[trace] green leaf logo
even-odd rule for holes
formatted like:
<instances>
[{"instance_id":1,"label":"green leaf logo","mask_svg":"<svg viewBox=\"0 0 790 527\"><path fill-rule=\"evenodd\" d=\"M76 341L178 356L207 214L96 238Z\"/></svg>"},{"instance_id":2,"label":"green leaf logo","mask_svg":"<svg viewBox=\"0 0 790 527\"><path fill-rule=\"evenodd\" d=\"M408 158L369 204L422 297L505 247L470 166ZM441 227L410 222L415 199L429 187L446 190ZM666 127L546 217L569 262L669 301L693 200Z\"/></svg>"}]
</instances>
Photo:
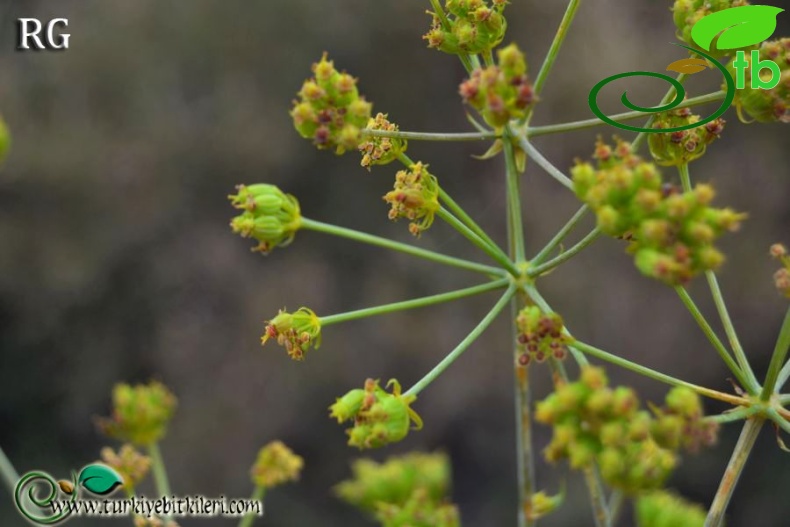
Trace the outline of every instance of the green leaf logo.
<instances>
[{"instance_id":1,"label":"green leaf logo","mask_svg":"<svg viewBox=\"0 0 790 527\"><path fill-rule=\"evenodd\" d=\"M100 495L108 495L118 487L123 484L123 479L116 471L106 465L98 464L89 465L82 469L77 482L93 494Z\"/></svg>"},{"instance_id":2,"label":"green leaf logo","mask_svg":"<svg viewBox=\"0 0 790 527\"><path fill-rule=\"evenodd\" d=\"M769 38L774 33L777 24L776 17L785 9L763 5L748 5L723 10L707 16L702 19L693 26L691 34L692 38L696 44L705 50L709 52L715 37L721 34L717 42L717 48L720 50L740 48L757 44Z\"/></svg>"}]
</instances>

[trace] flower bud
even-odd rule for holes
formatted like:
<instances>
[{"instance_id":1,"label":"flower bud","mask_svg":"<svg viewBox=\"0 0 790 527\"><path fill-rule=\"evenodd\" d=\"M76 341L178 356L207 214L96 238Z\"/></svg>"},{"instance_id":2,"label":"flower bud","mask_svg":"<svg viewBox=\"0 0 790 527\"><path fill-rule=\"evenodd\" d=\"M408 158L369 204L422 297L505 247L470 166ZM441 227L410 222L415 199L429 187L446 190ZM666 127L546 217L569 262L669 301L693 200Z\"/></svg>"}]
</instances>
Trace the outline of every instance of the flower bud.
<instances>
[{"instance_id":1,"label":"flower bud","mask_svg":"<svg viewBox=\"0 0 790 527\"><path fill-rule=\"evenodd\" d=\"M777 290L783 295L788 298L790 298L790 256L788 256L788 252L784 245L778 243L771 246L770 250L770 254L781 262L783 267L774 274L774 280Z\"/></svg>"},{"instance_id":2,"label":"flower bud","mask_svg":"<svg viewBox=\"0 0 790 527\"><path fill-rule=\"evenodd\" d=\"M101 454L102 462L114 469L123 477L124 482L124 486L127 490L132 489L138 485L145 477L149 472L151 465L151 459L137 451L131 444L124 444L117 453L107 446L101 450Z\"/></svg>"},{"instance_id":3,"label":"flower bud","mask_svg":"<svg viewBox=\"0 0 790 527\"><path fill-rule=\"evenodd\" d=\"M304 465L303 459L297 455L281 441L273 441L261 448L251 471L251 478L254 485L269 489L284 483L298 480L301 471Z\"/></svg>"},{"instance_id":4,"label":"flower bud","mask_svg":"<svg viewBox=\"0 0 790 527\"><path fill-rule=\"evenodd\" d=\"M401 218L406 218L410 220L409 230L413 235L418 236L432 225L436 213L439 209L439 190L438 179L427 171L428 166L418 162L410 167L409 170L402 170L397 173L393 190L382 198L392 206L388 216L392 221Z\"/></svg>"},{"instance_id":5,"label":"flower bud","mask_svg":"<svg viewBox=\"0 0 790 527\"><path fill-rule=\"evenodd\" d=\"M294 196L283 193L277 186L267 184L237 185L237 194L228 196L233 206L243 212L231 220L231 227L234 232L246 238L250 237L258 241L259 245L252 250L266 254L276 247L284 247L290 244L301 225L301 216L299 204Z\"/></svg>"},{"instance_id":6,"label":"flower bud","mask_svg":"<svg viewBox=\"0 0 790 527\"><path fill-rule=\"evenodd\" d=\"M555 495L548 495L544 490L533 494L525 505L525 513L528 520L535 521L540 519L550 514L560 507L564 501L565 497L565 491Z\"/></svg>"},{"instance_id":7,"label":"flower bud","mask_svg":"<svg viewBox=\"0 0 790 527\"><path fill-rule=\"evenodd\" d=\"M304 360L306 352L312 347L319 348L321 343L321 321L313 311L302 306L295 313L289 313L284 310L280 310L277 316L268 322L261 340L263 346L270 338L276 340L278 344L284 347L291 358L299 361Z\"/></svg>"},{"instance_id":8,"label":"flower bud","mask_svg":"<svg viewBox=\"0 0 790 527\"><path fill-rule=\"evenodd\" d=\"M384 165L398 159L400 155L406 151L407 147L407 141L402 139L367 135L365 140L359 144L359 149L362 154L362 158L361 165L369 170L371 165ZM371 118L368 123L367 130L398 131L398 126L388 121L386 114L378 113L375 118Z\"/></svg>"},{"instance_id":9,"label":"flower bud","mask_svg":"<svg viewBox=\"0 0 790 527\"><path fill-rule=\"evenodd\" d=\"M300 101L295 101L291 113L295 128L302 137L312 140L319 149L335 148L337 154L341 154L348 150L357 148L361 141L361 129L365 127L371 115L372 105L359 95L356 85L357 80L349 74L338 72L325 53L319 62L313 65L314 78L305 81L299 93Z\"/></svg>"},{"instance_id":10,"label":"flower bud","mask_svg":"<svg viewBox=\"0 0 790 527\"><path fill-rule=\"evenodd\" d=\"M138 446L149 446L157 442L164 436L177 404L175 396L161 383L154 381L146 385L131 386L126 384L117 384L113 390L113 411L111 417L98 419L97 424L101 432L110 437L123 441L127 441Z\"/></svg>"},{"instance_id":11,"label":"flower bud","mask_svg":"<svg viewBox=\"0 0 790 527\"><path fill-rule=\"evenodd\" d=\"M533 359L540 363L550 357L561 361L567 354L567 346L574 340L564 333L564 324L561 316L555 313L545 314L536 306L527 306L516 317L517 335L517 347L525 358L527 363Z\"/></svg>"},{"instance_id":12,"label":"flower bud","mask_svg":"<svg viewBox=\"0 0 790 527\"><path fill-rule=\"evenodd\" d=\"M505 48L498 50L499 64L473 70L470 78L460 85L459 92L464 102L477 110L488 124L497 129L504 127L510 120L524 117L529 108L538 100L527 76L527 66L524 55L514 43Z\"/></svg>"}]
</instances>

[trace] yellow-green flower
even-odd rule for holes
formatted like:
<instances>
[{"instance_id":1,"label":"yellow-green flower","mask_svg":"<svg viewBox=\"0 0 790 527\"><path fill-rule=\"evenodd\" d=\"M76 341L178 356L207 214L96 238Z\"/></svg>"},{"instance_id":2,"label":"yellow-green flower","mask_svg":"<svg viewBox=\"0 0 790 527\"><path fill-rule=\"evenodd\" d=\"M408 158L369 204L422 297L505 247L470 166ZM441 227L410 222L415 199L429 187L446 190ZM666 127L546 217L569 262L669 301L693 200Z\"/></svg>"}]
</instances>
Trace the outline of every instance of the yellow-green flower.
<instances>
[{"instance_id":1,"label":"yellow-green flower","mask_svg":"<svg viewBox=\"0 0 790 527\"><path fill-rule=\"evenodd\" d=\"M153 381L147 385L132 386L127 384L117 384L113 390L113 411L111 417L98 419L97 423L101 431L108 436L123 441L127 441L138 446L149 446L159 441L166 433L168 425L174 413L177 403L176 397L161 382Z\"/></svg>"},{"instance_id":2,"label":"yellow-green flower","mask_svg":"<svg viewBox=\"0 0 790 527\"><path fill-rule=\"evenodd\" d=\"M774 244L771 248L771 255L782 263L783 267L774 274L775 285L778 291L786 297L790 299L790 256L789 256L786 248L780 244Z\"/></svg>"},{"instance_id":3,"label":"yellow-green flower","mask_svg":"<svg viewBox=\"0 0 790 527\"><path fill-rule=\"evenodd\" d=\"M371 166L388 164L397 159L407 148L407 141L403 139L368 135L364 141L359 144L359 149L362 155L361 165L369 170ZM378 113L375 118L370 119L367 126L367 130L377 130L391 132L398 131L398 126L388 120L386 114Z\"/></svg>"},{"instance_id":4,"label":"yellow-green flower","mask_svg":"<svg viewBox=\"0 0 790 527\"><path fill-rule=\"evenodd\" d=\"M504 0L445 0L445 6L448 14L441 16L437 13L430 13L433 17L431 29L423 38L428 41L428 46L450 54L474 54L487 52L499 45L504 37L507 26L506 20L502 13L508 2Z\"/></svg>"},{"instance_id":5,"label":"yellow-green flower","mask_svg":"<svg viewBox=\"0 0 790 527\"><path fill-rule=\"evenodd\" d=\"M305 307L301 307L295 313L289 313L284 310L280 310L277 316L269 321L264 331L261 341L263 345L270 339L274 339L279 344L285 348L289 356L295 360L304 360L306 352L312 347L319 348L321 343L321 321L313 311Z\"/></svg>"},{"instance_id":6,"label":"yellow-green flower","mask_svg":"<svg viewBox=\"0 0 790 527\"><path fill-rule=\"evenodd\" d=\"M654 133L648 134L648 141L651 153L657 164L664 166L676 166L689 163L704 155L708 145L719 138L724 128L725 121L720 118L693 129L666 133ZM659 114L655 120L653 128L662 129L678 127L696 123L700 121L700 117L693 114L688 107Z\"/></svg>"},{"instance_id":7,"label":"yellow-green flower","mask_svg":"<svg viewBox=\"0 0 790 527\"><path fill-rule=\"evenodd\" d=\"M128 489L132 489L140 483L149 472L151 465L151 459L137 451L131 444L124 444L117 452L108 446L102 449L100 455L103 462L118 472L124 478L124 487Z\"/></svg>"},{"instance_id":8,"label":"yellow-green flower","mask_svg":"<svg viewBox=\"0 0 790 527\"><path fill-rule=\"evenodd\" d=\"M409 230L413 235L418 236L432 225L436 213L439 209L439 190L438 179L427 171L428 166L418 162L406 170L402 170L397 173L393 190L386 194L383 199L392 206L388 216L392 221L401 218L406 218L410 220Z\"/></svg>"},{"instance_id":9,"label":"yellow-green flower","mask_svg":"<svg viewBox=\"0 0 790 527\"><path fill-rule=\"evenodd\" d=\"M256 461L251 470L251 477L254 484L259 487L270 488L289 482L298 480L301 471L304 465L303 459L297 455L281 441L273 441L260 449Z\"/></svg>"}]
</instances>

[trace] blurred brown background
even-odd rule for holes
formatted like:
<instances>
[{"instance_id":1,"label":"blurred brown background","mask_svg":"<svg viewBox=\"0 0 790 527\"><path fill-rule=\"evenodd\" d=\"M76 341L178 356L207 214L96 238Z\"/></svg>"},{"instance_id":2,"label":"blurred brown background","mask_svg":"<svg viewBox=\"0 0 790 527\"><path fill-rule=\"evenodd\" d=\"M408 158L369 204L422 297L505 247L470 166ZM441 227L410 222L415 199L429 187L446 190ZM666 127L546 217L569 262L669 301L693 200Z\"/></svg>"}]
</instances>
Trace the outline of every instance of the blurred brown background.
<instances>
[{"instance_id":1,"label":"blurred brown background","mask_svg":"<svg viewBox=\"0 0 790 527\"><path fill-rule=\"evenodd\" d=\"M248 252L251 244L234 236L226 225L233 212L225 198L237 183L272 182L299 197L306 216L407 241L406 223L390 224L380 197L391 187L394 165L364 172L355 153L341 157L317 151L294 132L287 110L310 66L327 49L338 66L358 75L362 92L405 130L469 131L456 90L464 72L455 58L424 48L427 0L243 1L3 0L0 45L0 109L14 136L13 154L0 174L0 444L22 472L40 468L61 476L95 459L106 441L93 428L92 417L108 413L111 385L160 378L179 396L180 406L163 447L176 494L247 496L251 490L247 471L260 445L280 437L307 459L302 482L272 492L263 524L271 526L369 525L366 519L332 497L329 487L346 476L357 453L346 447L343 430L327 418L327 405L368 377L397 378L409 387L463 337L495 301L496 294L452 304L334 327L325 332L323 347L302 364L292 363L281 349L258 346L264 320L283 307L310 306L322 315L478 284L478 276L305 231L291 247L264 257ZM510 338L506 319L498 321L416 404L426 428L374 457L412 449L445 449L454 462L454 494L466 526L514 526L516 503ZM729 260L720 273L727 301L758 375L763 375L786 304L773 289L767 247L774 241L790 242L790 144L786 125L741 125L732 110L724 137L690 170L697 181L712 181L719 190L718 202L751 213L744 229L722 241ZM618 241L606 239L541 282L542 290L579 338L681 378L729 392L726 371L671 289L641 277ZM675 46L669 2L597 0L584 2L536 111L535 125L591 118L586 94L599 79L628 70L660 71L683 54ZM483 162L472 159L486 144L411 143L409 155L430 165L448 191L503 242L504 191L501 159ZM736 492L728 525L785 526L790 504L781 498L790 481L790 461L767 428ZM532 164L524 178L525 227L529 251L534 254L579 206L575 197ZM534 76L565 8L565 1L517 1L508 8L509 36L526 50ZM670 486L708 505L736 439L739 425L729 425L717 447L685 460ZM68 17L71 47L60 53L15 53L16 17ZM617 132L604 128L535 139L546 156L563 169L591 153L595 136ZM575 476L569 476L570 503L544 525L591 525L585 491ZM443 252L477 257L461 237L439 223L416 243ZM644 400L660 401L667 388L610 367L615 381L638 385ZM667 88L656 80L627 84L635 103L656 103ZM540 465L540 486L554 492L567 472ZM22 525L6 492L0 492L0 525ZM715 90L721 80L708 73L691 83L692 96ZM706 286L698 279L691 291L715 321ZM538 398L549 389L545 369L534 370ZM619 87L607 92L609 113L618 113ZM182 525L234 525L233 521L207 520ZM537 427L537 447L547 444L547 429ZM788 35L788 16L783 14L778 35ZM72 525L102 525L101 521L73 520Z\"/></svg>"}]
</instances>

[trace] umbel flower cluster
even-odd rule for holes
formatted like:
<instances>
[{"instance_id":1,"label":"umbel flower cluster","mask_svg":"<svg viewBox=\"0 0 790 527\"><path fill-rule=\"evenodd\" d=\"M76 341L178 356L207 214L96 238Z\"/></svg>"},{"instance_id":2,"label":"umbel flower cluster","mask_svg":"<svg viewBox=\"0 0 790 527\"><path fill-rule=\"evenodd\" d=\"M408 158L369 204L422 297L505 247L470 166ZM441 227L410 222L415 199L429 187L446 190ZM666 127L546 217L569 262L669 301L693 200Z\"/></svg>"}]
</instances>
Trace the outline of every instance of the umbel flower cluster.
<instances>
[{"instance_id":1,"label":"umbel flower cluster","mask_svg":"<svg viewBox=\"0 0 790 527\"><path fill-rule=\"evenodd\" d=\"M151 465L151 461L150 457L143 455L130 444L124 444L117 452L109 447L103 448L100 453L102 462L114 469L123 477L124 482L123 484L126 489L134 489L140 482L144 480L150 469Z\"/></svg>"},{"instance_id":2,"label":"umbel flower cluster","mask_svg":"<svg viewBox=\"0 0 790 527\"><path fill-rule=\"evenodd\" d=\"M561 316L555 313L545 314L538 306L528 306L520 311L516 319L517 335L517 343L520 353L517 360L521 365L526 366L533 360L541 363L551 356L558 360L563 360L567 355L567 345L572 343L573 339L564 333L564 324Z\"/></svg>"},{"instance_id":3,"label":"umbel flower cluster","mask_svg":"<svg viewBox=\"0 0 790 527\"><path fill-rule=\"evenodd\" d=\"M774 275L774 279L777 290L786 297L790 299L790 257L785 246L781 244L774 244L770 251L772 256L781 262L782 266Z\"/></svg>"},{"instance_id":4,"label":"umbel flower cluster","mask_svg":"<svg viewBox=\"0 0 790 527\"><path fill-rule=\"evenodd\" d=\"M402 170L397 173L393 190L387 193L383 199L392 206L388 215L391 220L402 218L410 219L409 230L413 235L418 236L432 225L436 214L440 207L439 202L439 186L437 178L427 170L427 166L419 162L410 166L408 170Z\"/></svg>"},{"instance_id":5,"label":"umbel flower cluster","mask_svg":"<svg viewBox=\"0 0 790 527\"><path fill-rule=\"evenodd\" d=\"M688 130L666 133L655 133L649 134L648 139L651 153L657 164L664 166L678 166L689 163L703 156L708 145L719 138L724 128L725 120L718 118L702 126ZM701 120L699 115L694 115L688 107L659 114L654 123L653 127L659 129L674 128L696 123Z\"/></svg>"},{"instance_id":6,"label":"umbel flower cluster","mask_svg":"<svg viewBox=\"0 0 790 527\"><path fill-rule=\"evenodd\" d=\"M536 100L534 89L527 76L527 65L524 55L514 43L497 51L498 64L476 69L472 72L471 77L460 85L459 92L464 102L476 109L490 126L500 129L514 119L521 119Z\"/></svg>"},{"instance_id":7,"label":"umbel flower cluster","mask_svg":"<svg viewBox=\"0 0 790 527\"><path fill-rule=\"evenodd\" d=\"M704 525L706 517L705 510L701 507L669 492L663 491L653 491L639 497L635 506L635 513L639 527L700 527Z\"/></svg>"},{"instance_id":8,"label":"umbel flower cluster","mask_svg":"<svg viewBox=\"0 0 790 527\"><path fill-rule=\"evenodd\" d=\"M177 406L177 399L162 383L154 381L146 385L133 386L126 384L117 384L113 390L113 411L111 417L98 419L97 424L100 430L107 436L139 446L149 446L159 441L166 433L168 424Z\"/></svg>"},{"instance_id":9,"label":"umbel flower cluster","mask_svg":"<svg viewBox=\"0 0 790 527\"><path fill-rule=\"evenodd\" d=\"M371 514L386 527L457 527L461 524L457 507L447 501L450 484L451 472L449 460L446 455L440 453L428 454L418 452L392 457L382 463L366 459L357 460L352 466L353 478L337 485L334 490L338 497L352 505Z\"/></svg>"},{"instance_id":10,"label":"umbel flower cluster","mask_svg":"<svg viewBox=\"0 0 790 527\"><path fill-rule=\"evenodd\" d=\"M719 267L725 258L712 244L725 232L737 230L745 216L728 208L719 209L709 206L716 193L710 185L699 184L692 190L684 192L670 184L664 184L660 173L654 164L646 162L632 152L630 144L619 139L613 148L599 140L594 155L598 166L578 161L572 172L576 195L594 210L597 216L598 225L605 234L630 239L629 251L634 255L636 265L642 273L672 285L684 284L699 273Z\"/></svg>"},{"instance_id":11,"label":"umbel flower cluster","mask_svg":"<svg viewBox=\"0 0 790 527\"><path fill-rule=\"evenodd\" d=\"M422 429L422 420L410 406L417 398L413 395L401 395L401 385L394 379L388 382L387 387L392 386L393 390L389 393L379 386L379 380L367 379L363 389L355 389L338 399L330 408L330 416L342 424L350 420L354 425L346 431L349 436L348 445L362 449L377 448L404 439L414 423L415 429Z\"/></svg>"},{"instance_id":12,"label":"umbel flower cluster","mask_svg":"<svg viewBox=\"0 0 790 527\"><path fill-rule=\"evenodd\" d=\"M745 87L736 91L734 102L742 121L755 120L759 122L775 122L790 123L790 38L783 38L775 40L763 42L759 48L759 61L770 60L778 65L781 73L779 83L771 89L752 88L751 75L757 70L753 67L751 54L747 53L745 57L750 66L745 69ZM731 62L728 67L732 75L735 76L734 68Z\"/></svg>"},{"instance_id":13,"label":"umbel flower cluster","mask_svg":"<svg viewBox=\"0 0 790 527\"><path fill-rule=\"evenodd\" d=\"M290 482L298 480L304 464L303 459L295 453L281 441L273 441L260 449L255 462L250 472L253 485L268 489Z\"/></svg>"},{"instance_id":14,"label":"umbel flower cluster","mask_svg":"<svg viewBox=\"0 0 790 527\"><path fill-rule=\"evenodd\" d=\"M369 170L371 166L388 164L398 159L407 149L408 144L406 140L396 138L368 135L363 142L360 143L358 148L362 155L361 165ZM367 126L367 130L374 131L397 132L399 126L389 121L386 114L378 113L375 118L370 119Z\"/></svg>"},{"instance_id":15,"label":"umbel flower cluster","mask_svg":"<svg viewBox=\"0 0 790 527\"><path fill-rule=\"evenodd\" d=\"M536 421L553 426L553 438L544 453L547 460L555 462L561 459L568 459L572 468L583 469L597 462L605 482L630 494L661 487L678 463L678 450L682 447L693 451L701 445L711 445L716 439L716 425L703 420L701 404L696 394L686 388L675 388L667 395L666 408L652 410L653 414L641 409L638 397L632 389L625 387L610 388L604 370L593 367L584 367L579 382L559 384L554 393L538 404L535 417Z\"/></svg>"},{"instance_id":16,"label":"umbel flower cluster","mask_svg":"<svg viewBox=\"0 0 790 527\"><path fill-rule=\"evenodd\" d=\"M428 46L450 54L474 54L488 52L501 43L504 37L506 29L506 18L502 15L508 0L445 0L445 7L448 13L432 13L433 21L431 29L423 38L428 41Z\"/></svg>"},{"instance_id":17,"label":"umbel flower cluster","mask_svg":"<svg viewBox=\"0 0 790 527\"><path fill-rule=\"evenodd\" d=\"M304 360L306 352L312 347L319 348L321 343L321 321L313 311L305 307L301 307L295 313L289 313L284 310L280 310L277 316L268 322L261 340L264 345L270 338L285 348L289 356L295 360Z\"/></svg>"},{"instance_id":18,"label":"umbel flower cluster","mask_svg":"<svg viewBox=\"0 0 790 527\"><path fill-rule=\"evenodd\" d=\"M228 196L233 206L243 212L231 220L231 227L234 232L246 238L250 237L258 241L259 245L252 250L266 254L276 247L284 247L290 244L301 225L301 217L299 204L294 196L283 193L278 187L268 184L257 184L253 185L238 185L236 194Z\"/></svg>"},{"instance_id":19,"label":"umbel flower cluster","mask_svg":"<svg viewBox=\"0 0 790 527\"><path fill-rule=\"evenodd\" d=\"M358 80L346 73L338 72L325 53L321 60L313 66L314 77L305 81L299 94L301 101L295 101L291 114L298 132L305 138L311 139L318 148L325 149L334 148L338 154L357 148L360 141L360 132L367 124L371 116L372 105L360 96L356 85Z\"/></svg>"}]
</instances>

